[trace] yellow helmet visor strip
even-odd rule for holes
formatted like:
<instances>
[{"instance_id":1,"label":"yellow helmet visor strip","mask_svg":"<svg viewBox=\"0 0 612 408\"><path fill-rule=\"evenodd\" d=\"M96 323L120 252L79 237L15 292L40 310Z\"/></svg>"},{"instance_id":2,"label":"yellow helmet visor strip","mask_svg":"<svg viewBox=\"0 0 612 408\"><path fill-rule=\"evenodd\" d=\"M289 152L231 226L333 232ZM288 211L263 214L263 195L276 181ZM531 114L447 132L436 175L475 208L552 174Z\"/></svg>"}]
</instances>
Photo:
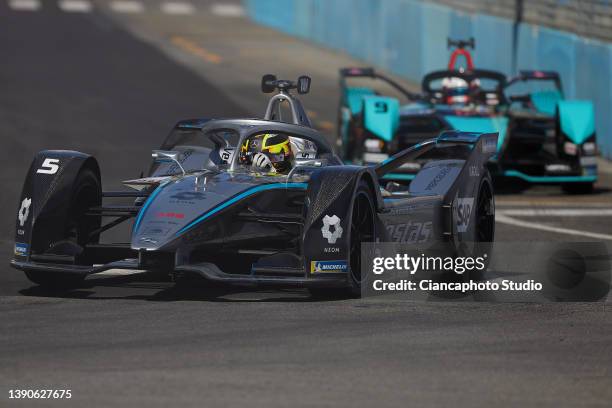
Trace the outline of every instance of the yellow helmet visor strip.
<instances>
[{"instance_id":1,"label":"yellow helmet visor strip","mask_svg":"<svg viewBox=\"0 0 612 408\"><path fill-rule=\"evenodd\" d=\"M275 143L280 138L276 135L266 134L263 139L262 148L261 150L269 152L271 154L278 154L283 153L288 154L290 153L289 142L288 138L283 138L284 140L279 143Z\"/></svg>"}]
</instances>

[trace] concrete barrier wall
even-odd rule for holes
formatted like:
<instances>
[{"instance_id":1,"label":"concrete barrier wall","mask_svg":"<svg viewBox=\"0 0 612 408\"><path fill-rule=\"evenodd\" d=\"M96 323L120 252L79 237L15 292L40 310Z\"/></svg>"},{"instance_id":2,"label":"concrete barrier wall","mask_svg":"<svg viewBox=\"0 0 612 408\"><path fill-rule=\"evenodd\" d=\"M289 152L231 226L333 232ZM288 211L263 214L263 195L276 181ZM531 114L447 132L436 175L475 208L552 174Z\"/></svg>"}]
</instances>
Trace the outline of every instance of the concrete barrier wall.
<instances>
[{"instance_id":1,"label":"concrete barrier wall","mask_svg":"<svg viewBox=\"0 0 612 408\"><path fill-rule=\"evenodd\" d=\"M448 60L446 37L466 38L475 37L477 46L473 56L478 67L497 70L512 75L512 55L513 21L507 18L455 10L445 5L412 0L244 0L251 19L257 22L336 50L344 52L414 81L419 81L426 72L445 67ZM561 73L567 98L590 99L595 102L599 149L605 157L612 159L612 43L598 41L581 37L575 34L530 24L520 24L517 63L519 69L555 70Z\"/></svg>"}]
</instances>

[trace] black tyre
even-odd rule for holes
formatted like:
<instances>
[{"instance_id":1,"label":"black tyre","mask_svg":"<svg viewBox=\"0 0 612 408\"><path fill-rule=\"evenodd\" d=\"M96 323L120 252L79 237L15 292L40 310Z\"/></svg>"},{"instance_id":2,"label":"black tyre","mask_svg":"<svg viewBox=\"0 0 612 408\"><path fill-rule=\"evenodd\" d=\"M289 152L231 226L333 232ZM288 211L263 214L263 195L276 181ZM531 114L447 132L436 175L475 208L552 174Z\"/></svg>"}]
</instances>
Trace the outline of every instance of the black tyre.
<instances>
[{"instance_id":1,"label":"black tyre","mask_svg":"<svg viewBox=\"0 0 612 408\"><path fill-rule=\"evenodd\" d=\"M99 236L93 234L100 226L100 217L84 216L88 208L101 204L101 189L100 180L92 170L86 168L81 170L75 181L72 193L68 215L63 233L63 238L50 244L44 254L63 255L74 257L76 265L82 263L82 257L84 246L89 242L98 242ZM30 271L25 273L29 280L42 286L53 288L70 288L78 286L84 279L84 275L77 274L57 273L46 271Z\"/></svg>"},{"instance_id":2,"label":"black tyre","mask_svg":"<svg viewBox=\"0 0 612 408\"><path fill-rule=\"evenodd\" d=\"M566 183L561 186L563 191L569 194L589 194L593 192L594 188L594 183L590 182L586 182L582 183Z\"/></svg>"},{"instance_id":3,"label":"black tyre","mask_svg":"<svg viewBox=\"0 0 612 408\"><path fill-rule=\"evenodd\" d=\"M478 280L482 280L486 270L490 261L491 253L495 232L495 206L493 196L492 185L490 182L490 177L486 176L483 180L480 187L475 210L475 224L476 228L475 239L475 244L473 257L477 258L480 257L484 258L485 268L481 271L473 271L470 276L471 279Z\"/></svg>"},{"instance_id":4,"label":"black tyre","mask_svg":"<svg viewBox=\"0 0 612 408\"><path fill-rule=\"evenodd\" d=\"M361 181L357 189L353 203L353 207L351 219L350 244L350 264L349 291L350 295L357 297L361 295L361 284L367 277L362 275L362 257L361 244L364 242L373 242L375 238L375 207L373 198L370 189L365 181Z\"/></svg>"}]
</instances>

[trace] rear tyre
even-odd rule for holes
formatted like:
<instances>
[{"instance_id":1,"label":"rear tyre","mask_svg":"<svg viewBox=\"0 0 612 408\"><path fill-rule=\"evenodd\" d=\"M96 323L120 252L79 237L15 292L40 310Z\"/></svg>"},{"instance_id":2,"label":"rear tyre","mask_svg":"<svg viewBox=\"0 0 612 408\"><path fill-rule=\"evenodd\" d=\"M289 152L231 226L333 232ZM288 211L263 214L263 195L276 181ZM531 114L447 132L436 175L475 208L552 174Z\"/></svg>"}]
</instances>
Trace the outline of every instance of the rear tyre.
<instances>
[{"instance_id":1,"label":"rear tyre","mask_svg":"<svg viewBox=\"0 0 612 408\"><path fill-rule=\"evenodd\" d=\"M66 255L74 257L76 265L80 263L84 247L89 242L97 242L100 237L92 234L100 225L100 217L84 216L88 208L101 204L101 189L100 180L92 170L86 168L81 170L75 181L70 201L70 205L62 239L50 244L45 254ZM84 279L85 275L61 273L45 271L29 271L24 273L30 281L42 286L57 289L78 287Z\"/></svg>"},{"instance_id":2,"label":"rear tyre","mask_svg":"<svg viewBox=\"0 0 612 408\"><path fill-rule=\"evenodd\" d=\"M493 197L493 193L489 177L485 177L480 187L475 210L476 223L475 244L473 258L483 258L485 267L481 271L473 270L470 274L471 280L482 280L487 269L490 261L492 245L494 240L495 230L495 205Z\"/></svg>"},{"instance_id":3,"label":"rear tyre","mask_svg":"<svg viewBox=\"0 0 612 408\"><path fill-rule=\"evenodd\" d=\"M593 192L594 188L594 183L590 182L586 182L582 183L566 183L561 186L563 191L569 194L589 194Z\"/></svg>"}]
</instances>

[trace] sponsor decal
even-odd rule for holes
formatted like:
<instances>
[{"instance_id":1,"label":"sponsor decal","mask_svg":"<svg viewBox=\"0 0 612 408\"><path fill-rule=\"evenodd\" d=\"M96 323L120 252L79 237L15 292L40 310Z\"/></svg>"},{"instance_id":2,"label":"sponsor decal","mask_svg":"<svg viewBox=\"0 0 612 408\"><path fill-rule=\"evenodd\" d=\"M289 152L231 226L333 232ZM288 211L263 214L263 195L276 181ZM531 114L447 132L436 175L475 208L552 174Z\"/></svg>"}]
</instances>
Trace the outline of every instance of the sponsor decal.
<instances>
[{"instance_id":1,"label":"sponsor decal","mask_svg":"<svg viewBox=\"0 0 612 408\"><path fill-rule=\"evenodd\" d=\"M172 204L189 204L193 205L197 201L201 201L205 200L207 196L205 192L199 191L183 191L170 196L169 203ZM199 190L203 190L200 188L196 185Z\"/></svg>"},{"instance_id":2,"label":"sponsor decal","mask_svg":"<svg viewBox=\"0 0 612 408\"><path fill-rule=\"evenodd\" d=\"M480 172L479 167L475 165L471 165L470 167L469 165L469 173L470 177L478 177L480 176Z\"/></svg>"},{"instance_id":3,"label":"sponsor decal","mask_svg":"<svg viewBox=\"0 0 612 408\"><path fill-rule=\"evenodd\" d=\"M164 218L171 218L182 219L185 217L184 213L166 212L158 212L157 215L157 217Z\"/></svg>"},{"instance_id":4,"label":"sponsor decal","mask_svg":"<svg viewBox=\"0 0 612 408\"><path fill-rule=\"evenodd\" d=\"M15 255L20 256L26 256L28 251L28 244L24 243L15 243L14 252Z\"/></svg>"},{"instance_id":5,"label":"sponsor decal","mask_svg":"<svg viewBox=\"0 0 612 408\"><path fill-rule=\"evenodd\" d=\"M334 215L333 216L325 215L323 218L323 225L321 229L322 234L323 238L325 238L329 244L335 244L338 239L342 237L343 230L340 224L341 220L338 216Z\"/></svg>"},{"instance_id":6,"label":"sponsor decal","mask_svg":"<svg viewBox=\"0 0 612 408\"><path fill-rule=\"evenodd\" d=\"M222 162L222 164L227 164L231 162L234 154L234 148L221 148L219 152L220 157Z\"/></svg>"},{"instance_id":7,"label":"sponsor decal","mask_svg":"<svg viewBox=\"0 0 612 408\"><path fill-rule=\"evenodd\" d=\"M485 153L495 153L497 150L497 138L495 137L485 137L482 146L482 152Z\"/></svg>"},{"instance_id":8,"label":"sponsor decal","mask_svg":"<svg viewBox=\"0 0 612 408\"><path fill-rule=\"evenodd\" d=\"M455 209L455 218L457 226L457 231L461 233L466 232L468 228L473 207L474 199L473 197L468 197L464 198L458 198L456 201L454 209Z\"/></svg>"},{"instance_id":9,"label":"sponsor decal","mask_svg":"<svg viewBox=\"0 0 612 408\"><path fill-rule=\"evenodd\" d=\"M149 227L150 228L145 228L143 235L154 236L164 235L168 234L169 230L169 228Z\"/></svg>"},{"instance_id":10,"label":"sponsor decal","mask_svg":"<svg viewBox=\"0 0 612 408\"><path fill-rule=\"evenodd\" d=\"M311 261L311 273L342 273L348 271L348 262L341 260L336 260L334 261Z\"/></svg>"},{"instance_id":11,"label":"sponsor decal","mask_svg":"<svg viewBox=\"0 0 612 408\"><path fill-rule=\"evenodd\" d=\"M49 174L51 175L57 173L59 166L60 160L58 159L49 158L45 158L41 166L37 171L36 173L41 174Z\"/></svg>"},{"instance_id":12,"label":"sponsor decal","mask_svg":"<svg viewBox=\"0 0 612 408\"><path fill-rule=\"evenodd\" d=\"M408 221L410 222L400 224L390 225L386 227L388 233L391 240L400 243L422 243L430 240L432 228L432 222L424 222L426 223Z\"/></svg>"},{"instance_id":13,"label":"sponsor decal","mask_svg":"<svg viewBox=\"0 0 612 408\"><path fill-rule=\"evenodd\" d=\"M22 200L21 206L18 212L18 217L20 227L24 227L29 215L29 209L32 201L31 199L26 197Z\"/></svg>"},{"instance_id":14,"label":"sponsor decal","mask_svg":"<svg viewBox=\"0 0 612 408\"><path fill-rule=\"evenodd\" d=\"M443 167L440 171L427 186L425 190L429 191L436 187L441 180L450 172L450 167Z\"/></svg>"},{"instance_id":15,"label":"sponsor decal","mask_svg":"<svg viewBox=\"0 0 612 408\"><path fill-rule=\"evenodd\" d=\"M569 165L561 164L550 164L545 166L545 170L548 172L569 172L571 171L571 167Z\"/></svg>"},{"instance_id":16,"label":"sponsor decal","mask_svg":"<svg viewBox=\"0 0 612 408\"><path fill-rule=\"evenodd\" d=\"M316 145L312 142L307 140L290 136L289 139L291 144L291 148L294 154L297 159L316 159L317 153L317 149Z\"/></svg>"}]
</instances>

